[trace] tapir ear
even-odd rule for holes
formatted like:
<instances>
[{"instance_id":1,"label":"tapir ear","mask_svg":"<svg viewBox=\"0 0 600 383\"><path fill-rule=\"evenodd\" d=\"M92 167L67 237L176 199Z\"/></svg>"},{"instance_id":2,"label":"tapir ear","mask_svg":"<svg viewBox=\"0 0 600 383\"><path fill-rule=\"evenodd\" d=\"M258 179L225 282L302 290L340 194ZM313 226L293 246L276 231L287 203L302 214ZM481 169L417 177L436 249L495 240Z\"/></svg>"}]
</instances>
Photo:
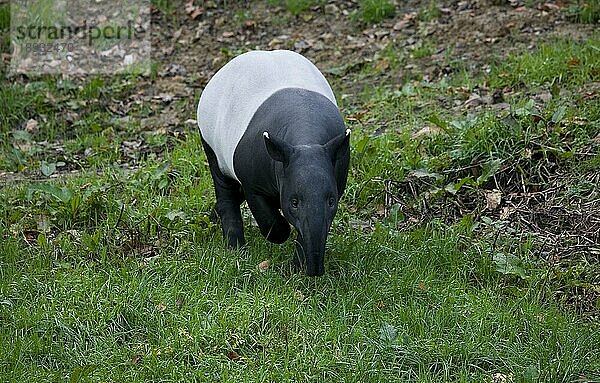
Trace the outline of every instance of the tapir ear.
<instances>
[{"instance_id":1,"label":"tapir ear","mask_svg":"<svg viewBox=\"0 0 600 383\"><path fill-rule=\"evenodd\" d=\"M293 151L293 147L284 141L279 139L276 137L270 137L267 131L263 133L266 148L268 153L273 160L282 162L286 167L289 162L289 159Z\"/></svg>"},{"instance_id":2,"label":"tapir ear","mask_svg":"<svg viewBox=\"0 0 600 383\"><path fill-rule=\"evenodd\" d=\"M350 129L347 129L345 132L333 138L328 142L324 145L325 151L329 153L333 162L336 162L339 157L344 154L349 147Z\"/></svg>"}]
</instances>

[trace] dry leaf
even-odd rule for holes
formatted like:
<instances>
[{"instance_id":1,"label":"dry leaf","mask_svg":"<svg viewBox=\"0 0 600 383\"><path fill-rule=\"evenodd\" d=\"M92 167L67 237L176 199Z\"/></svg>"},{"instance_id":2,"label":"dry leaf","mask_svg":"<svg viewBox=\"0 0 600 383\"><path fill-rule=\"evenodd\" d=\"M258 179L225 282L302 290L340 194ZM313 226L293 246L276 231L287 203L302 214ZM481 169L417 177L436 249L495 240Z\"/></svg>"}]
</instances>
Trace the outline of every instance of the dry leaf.
<instances>
[{"instance_id":1,"label":"dry leaf","mask_svg":"<svg viewBox=\"0 0 600 383\"><path fill-rule=\"evenodd\" d=\"M199 8L195 10L190 14L191 18L195 20L197 18L204 13L204 10L201 8Z\"/></svg>"},{"instance_id":2,"label":"dry leaf","mask_svg":"<svg viewBox=\"0 0 600 383\"><path fill-rule=\"evenodd\" d=\"M408 20L399 20L393 27L393 29L397 31L404 29L410 25L410 21Z\"/></svg>"},{"instance_id":3,"label":"dry leaf","mask_svg":"<svg viewBox=\"0 0 600 383\"><path fill-rule=\"evenodd\" d=\"M357 112L356 112L347 117L348 120L353 121L361 120L365 116L368 111L366 110L362 110Z\"/></svg>"},{"instance_id":4,"label":"dry leaf","mask_svg":"<svg viewBox=\"0 0 600 383\"><path fill-rule=\"evenodd\" d=\"M165 311L167 307L166 304L162 303L160 303L157 307L158 311L162 313Z\"/></svg>"},{"instance_id":5,"label":"dry leaf","mask_svg":"<svg viewBox=\"0 0 600 383\"><path fill-rule=\"evenodd\" d=\"M235 361L239 360L240 357L239 354L235 351L234 350L227 353L227 356L230 360Z\"/></svg>"},{"instance_id":6,"label":"dry leaf","mask_svg":"<svg viewBox=\"0 0 600 383\"><path fill-rule=\"evenodd\" d=\"M437 135L445 133L443 129L440 128L435 125L427 125L412 135L411 139L415 139L420 137L427 136Z\"/></svg>"},{"instance_id":7,"label":"dry leaf","mask_svg":"<svg viewBox=\"0 0 600 383\"><path fill-rule=\"evenodd\" d=\"M486 191L485 195L487 206L485 207L489 210L493 211L497 209L501 202L502 197L502 193L501 192L497 190L492 190L494 191Z\"/></svg>"},{"instance_id":8,"label":"dry leaf","mask_svg":"<svg viewBox=\"0 0 600 383\"><path fill-rule=\"evenodd\" d=\"M142 356L138 354L139 355L134 355L131 360L133 364L137 364L142 360Z\"/></svg>"},{"instance_id":9,"label":"dry leaf","mask_svg":"<svg viewBox=\"0 0 600 383\"><path fill-rule=\"evenodd\" d=\"M388 69L390 65L389 60L385 58L383 59L378 60L375 66L375 68L379 71L384 71Z\"/></svg>"},{"instance_id":10,"label":"dry leaf","mask_svg":"<svg viewBox=\"0 0 600 383\"><path fill-rule=\"evenodd\" d=\"M508 374L508 375L500 373L495 373L491 375L491 381L494 383L508 383L513 382L513 378L512 374Z\"/></svg>"},{"instance_id":11,"label":"dry leaf","mask_svg":"<svg viewBox=\"0 0 600 383\"><path fill-rule=\"evenodd\" d=\"M267 271L271 264L271 261L268 259L266 259L258 264L257 266L260 271Z\"/></svg>"},{"instance_id":12,"label":"dry leaf","mask_svg":"<svg viewBox=\"0 0 600 383\"><path fill-rule=\"evenodd\" d=\"M38 125L39 125L37 120L33 119L29 119L26 124L25 130L30 133L32 133L37 130Z\"/></svg>"}]
</instances>

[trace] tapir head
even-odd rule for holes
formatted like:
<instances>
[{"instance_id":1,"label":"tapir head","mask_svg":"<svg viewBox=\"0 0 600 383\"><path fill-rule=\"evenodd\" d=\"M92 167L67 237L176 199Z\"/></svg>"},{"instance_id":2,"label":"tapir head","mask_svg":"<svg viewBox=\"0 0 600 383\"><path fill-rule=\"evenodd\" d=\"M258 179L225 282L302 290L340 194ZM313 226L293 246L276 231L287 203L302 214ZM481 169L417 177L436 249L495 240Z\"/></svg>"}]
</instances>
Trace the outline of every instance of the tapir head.
<instances>
[{"instance_id":1,"label":"tapir head","mask_svg":"<svg viewBox=\"0 0 600 383\"><path fill-rule=\"evenodd\" d=\"M282 211L287 220L296 228L298 233L297 246L296 265L304 269L309 276L319 276L324 274L324 257L326 240L330 226L336 213L340 196L338 192L338 183L334 171L335 163L348 154L349 142L349 130L323 144L293 146L275 137L270 137L265 131L264 136L267 150L272 159L283 164L282 170L279 175L280 203Z\"/></svg>"}]
</instances>

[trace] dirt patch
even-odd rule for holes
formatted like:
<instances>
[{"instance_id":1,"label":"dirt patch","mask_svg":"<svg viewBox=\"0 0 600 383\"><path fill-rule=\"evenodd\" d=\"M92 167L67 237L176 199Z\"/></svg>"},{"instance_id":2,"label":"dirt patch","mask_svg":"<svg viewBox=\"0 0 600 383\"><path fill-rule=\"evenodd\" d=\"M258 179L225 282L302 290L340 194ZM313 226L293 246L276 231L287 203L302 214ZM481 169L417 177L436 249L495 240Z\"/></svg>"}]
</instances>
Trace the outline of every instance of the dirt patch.
<instances>
[{"instance_id":1,"label":"dirt patch","mask_svg":"<svg viewBox=\"0 0 600 383\"><path fill-rule=\"evenodd\" d=\"M470 2L460 1L441 1L437 3L439 16L427 21L420 15L427 4L417 1L398 2L396 16L374 25L365 25L352 16L359 6L355 1L332 1L322 7L318 5L295 17L281 7L273 7L264 2L242 3L228 2L226 7L202 9L202 14L188 13L184 7L178 7L173 15L154 12L153 45L155 57L164 67L180 66L188 75L196 77L201 87L229 58L246 50L257 49L292 49L308 57L324 72L341 71L346 84L362 81L351 73L363 63L377 61L382 50L391 45L408 53L398 69L380 67L382 79L391 80L393 84L401 84L411 77L429 73L432 80L447 74L448 58L462 61L471 72L487 69L492 61L504 58L510 53L534 48L541 42L562 36L581 39L593 33L593 26L568 22L565 3L540 3L531 7L525 7L519 2L479 1ZM426 44L431 50L421 58L410 53ZM367 78L358 87L372 84L378 78Z\"/></svg>"}]
</instances>

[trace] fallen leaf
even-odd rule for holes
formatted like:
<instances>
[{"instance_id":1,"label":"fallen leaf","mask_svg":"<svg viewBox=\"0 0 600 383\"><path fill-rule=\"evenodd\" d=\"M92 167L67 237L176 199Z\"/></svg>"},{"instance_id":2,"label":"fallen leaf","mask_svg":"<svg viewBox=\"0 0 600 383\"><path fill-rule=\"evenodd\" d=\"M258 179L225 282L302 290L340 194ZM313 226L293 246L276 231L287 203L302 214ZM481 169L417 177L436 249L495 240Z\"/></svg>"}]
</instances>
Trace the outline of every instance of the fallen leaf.
<instances>
[{"instance_id":1,"label":"fallen leaf","mask_svg":"<svg viewBox=\"0 0 600 383\"><path fill-rule=\"evenodd\" d=\"M501 192L497 190L492 190L494 191L486 191L485 193L485 197L487 205L486 208L492 211L496 210L500 204L502 199L502 194Z\"/></svg>"},{"instance_id":2,"label":"fallen leaf","mask_svg":"<svg viewBox=\"0 0 600 383\"><path fill-rule=\"evenodd\" d=\"M348 120L353 121L361 120L364 117L368 111L366 110L362 110L355 113L354 113L347 117Z\"/></svg>"},{"instance_id":3,"label":"fallen leaf","mask_svg":"<svg viewBox=\"0 0 600 383\"><path fill-rule=\"evenodd\" d=\"M33 119L29 119L26 124L25 130L30 133L35 133L33 132L37 131L38 125L39 125L37 120Z\"/></svg>"},{"instance_id":4,"label":"fallen leaf","mask_svg":"<svg viewBox=\"0 0 600 383\"><path fill-rule=\"evenodd\" d=\"M561 7L557 4L548 2L548 3L541 4L538 8L538 9L546 11L550 11L559 10L560 8Z\"/></svg>"},{"instance_id":5,"label":"fallen leaf","mask_svg":"<svg viewBox=\"0 0 600 383\"><path fill-rule=\"evenodd\" d=\"M233 351L228 352L227 355L228 358L233 361L237 361L240 357L238 353L237 352L233 350Z\"/></svg>"},{"instance_id":6,"label":"fallen leaf","mask_svg":"<svg viewBox=\"0 0 600 383\"><path fill-rule=\"evenodd\" d=\"M197 18L204 13L204 12L203 8L196 8L190 15L190 17L195 20Z\"/></svg>"},{"instance_id":7,"label":"fallen leaf","mask_svg":"<svg viewBox=\"0 0 600 383\"><path fill-rule=\"evenodd\" d=\"M173 42L177 41L180 37L183 31L183 28L179 28L176 32L174 32L172 39Z\"/></svg>"},{"instance_id":8,"label":"fallen leaf","mask_svg":"<svg viewBox=\"0 0 600 383\"><path fill-rule=\"evenodd\" d=\"M258 264L257 266L259 270L264 272L267 271L271 264L271 261L268 259L266 259Z\"/></svg>"},{"instance_id":9,"label":"fallen leaf","mask_svg":"<svg viewBox=\"0 0 600 383\"><path fill-rule=\"evenodd\" d=\"M269 49L270 48L273 48L280 47L284 42L281 40L277 38L273 38L268 44Z\"/></svg>"},{"instance_id":10,"label":"fallen leaf","mask_svg":"<svg viewBox=\"0 0 600 383\"><path fill-rule=\"evenodd\" d=\"M162 313L165 311L167 307L166 304L162 303L160 303L157 307L158 311Z\"/></svg>"},{"instance_id":11,"label":"fallen leaf","mask_svg":"<svg viewBox=\"0 0 600 383\"><path fill-rule=\"evenodd\" d=\"M445 133L443 129L435 125L427 125L415 133L413 134L411 138L414 139L419 138L425 136L431 136L435 135L444 134Z\"/></svg>"},{"instance_id":12,"label":"fallen leaf","mask_svg":"<svg viewBox=\"0 0 600 383\"><path fill-rule=\"evenodd\" d=\"M401 20L397 22L393 27L394 30L397 31L404 29L410 25L410 21L408 20Z\"/></svg>"},{"instance_id":13,"label":"fallen leaf","mask_svg":"<svg viewBox=\"0 0 600 383\"><path fill-rule=\"evenodd\" d=\"M514 376L511 374L506 375L506 374L499 373L495 373L491 375L491 377L492 383L509 383L513 381L512 377Z\"/></svg>"},{"instance_id":14,"label":"fallen leaf","mask_svg":"<svg viewBox=\"0 0 600 383\"><path fill-rule=\"evenodd\" d=\"M184 7L186 14L188 14L188 15L194 12L194 11L199 7L194 5L194 0L187 2Z\"/></svg>"},{"instance_id":15,"label":"fallen leaf","mask_svg":"<svg viewBox=\"0 0 600 383\"><path fill-rule=\"evenodd\" d=\"M131 360L133 364L137 364L142 360L142 356L138 354L139 355L134 355Z\"/></svg>"},{"instance_id":16,"label":"fallen leaf","mask_svg":"<svg viewBox=\"0 0 600 383\"><path fill-rule=\"evenodd\" d=\"M386 58L378 60L375 66L375 69L379 71L384 71L388 69L390 65L389 60Z\"/></svg>"}]
</instances>

